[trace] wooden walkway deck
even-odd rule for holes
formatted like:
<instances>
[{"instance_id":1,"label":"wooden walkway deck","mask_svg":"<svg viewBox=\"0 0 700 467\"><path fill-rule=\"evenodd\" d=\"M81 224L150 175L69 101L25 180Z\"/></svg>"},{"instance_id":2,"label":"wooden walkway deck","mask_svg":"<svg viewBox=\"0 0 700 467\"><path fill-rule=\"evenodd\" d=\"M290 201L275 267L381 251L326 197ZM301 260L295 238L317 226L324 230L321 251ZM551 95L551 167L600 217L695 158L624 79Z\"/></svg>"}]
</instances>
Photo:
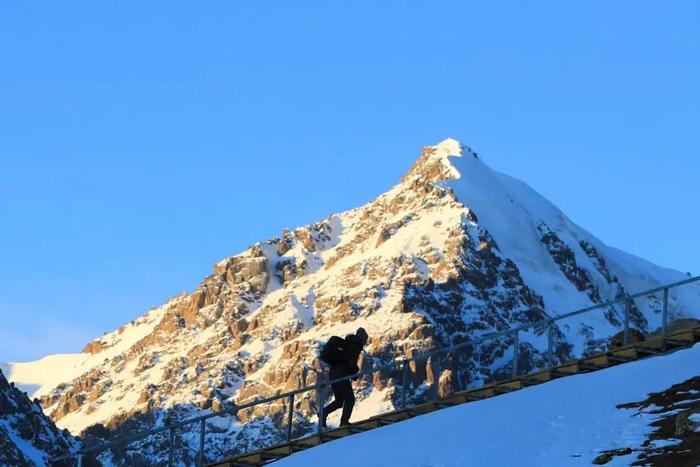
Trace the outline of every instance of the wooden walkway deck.
<instances>
[{"instance_id":1,"label":"wooden walkway deck","mask_svg":"<svg viewBox=\"0 0 700 467\"><path fill-rule=\"evenodd\" d=\"M344 437L367 431L446 408L494 397L559 378L598 370L648 357L660 355L680 349L690 347L700 340L700 326L671 334L664 338L659 337L601 353L535 373L465 391L454 393L441 399L377 415L341 428L332 429L277 445L241 455L209 465L223 467L244 467L265 465L298 452Z\"/></svg>"}]
</instances>

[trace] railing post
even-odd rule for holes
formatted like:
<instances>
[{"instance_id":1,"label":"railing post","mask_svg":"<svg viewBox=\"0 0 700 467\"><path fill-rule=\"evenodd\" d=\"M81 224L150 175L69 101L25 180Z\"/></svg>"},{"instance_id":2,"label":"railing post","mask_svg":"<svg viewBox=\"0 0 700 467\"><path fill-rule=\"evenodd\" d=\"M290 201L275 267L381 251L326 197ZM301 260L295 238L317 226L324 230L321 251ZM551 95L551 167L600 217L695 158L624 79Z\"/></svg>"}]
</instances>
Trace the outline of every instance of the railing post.
<instances>
[{"instance_id":1,"label":"railing post","mask_svg":"<svg viewBox=\"0 0 700 467\"><path fill-rule=\"evenodd\" d=\"M325 400L323 396L323 382L318 386L317 390L318 406L319 406L318 413L318 426L317 430L319 434L322 431L323 427L322 425L324 416L324 408Z\"/></svg>"},{"instance_id":2,"label":"railing post","mask_svg":"<svg viewBox=\"0 0 700 467\"><path fill-rule=\"evenodd\" d=\"M404 408L407 406L408 390L409 366L409 360L407 359L403 361L402 376L402 396L401 407Z\"/></svg>"},{"instance_id":3,"label":"railing post","mask_svg":"<svg viewBox=\"0 0 700 467\"><path fill-rule=\"evenodd\" d=\"M83 455L82 453L78 453L77 460L77 467L82 467L83 461Z\"/></svg>"},{"instance_id":4,"label":"railing post","mask_svg":"<svg viewBox=\"0 0 700 467\"><path fill-rule=\"evenodd\" d=\"M547 327L547 337L548 341L547 356L547 368L551 369L553 366L553 326L554 320L549 320Z\"/></svg>"},{"instance_id":5,"label":"railing post","mask_svg":"<svg viewBox=\"0 0 700 467\"><path fill-rule=\"evenodd\" d=\"M516 378L518 375L518 366L519 344L519 332L517 329L513 332L514 336L513 350L512 369L512 378Z\"/></svg>"},{"instance_id":6,"label":"railing post","mask_svg":"<svg viewBox=\"0 0 700 467\"><path fill-rule=\"evenodd\" d=\"M204 467L204 451L205 429L205 420L201 418L200 425L200 440L199 444L198 463L198 467Z\"/></svg>"},{"instance_id":7,"label":"railing post","mask_svg":"<svg viewBox=\"0 0 700 467\"><path fill-rule=\"evenodd\" d=\"M668 308L669 291L668 287L663 290L663 299L662 322L662 337L666 337L667 335Z\"/></svg>"},{"instance_id":8,"label":"railing post","mask_svg":"<svg viewBox=\"0 0 700 467\"><path fill-rule=\"evenodd\" d=\"M169 433L169 454L168 467L172 467L174 462L174 428L170 428Z\"/></svg>"},{"instance_id":9,"label":"railing post","mask_svg":"<svg viewBox=\"0 0 700 467\"><path fill-rule=\"evenodd\" d=\"M625 303L624 327L623 345L628 345L629 341L629 325L630 317L631 299L627 299Z\"/></svg>"},{"instance_id":10,"label":"railing post","mask_svg":"<svg viewBox=\"0 0 700 467\"><path fill-rule=\"evenodd\" d=\"M433 378L433 401L437 401L439 398L439 383L441 368L441 358L439 354L434 354L431 357L431 363Z\"/></svg>"},{"instance_id":11,"label":"railing post","mask_svg":"<svg viewBox=\"0 0 700 467\"><path fill-rule=\"evenodd\" d=\"M289 397L288 421L287 430L287 442L291 441L292 435L292 429L294 409L294 394L291 394Z\"/></svg>"}]
</instances>

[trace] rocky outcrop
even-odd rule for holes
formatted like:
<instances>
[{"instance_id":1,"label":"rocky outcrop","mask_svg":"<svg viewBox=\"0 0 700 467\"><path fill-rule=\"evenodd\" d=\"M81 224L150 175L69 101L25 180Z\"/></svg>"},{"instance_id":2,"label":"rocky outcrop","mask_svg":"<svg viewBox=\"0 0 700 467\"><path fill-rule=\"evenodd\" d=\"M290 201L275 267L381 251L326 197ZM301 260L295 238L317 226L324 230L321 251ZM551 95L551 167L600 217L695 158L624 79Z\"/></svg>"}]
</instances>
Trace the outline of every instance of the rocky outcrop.
<instances>
[{"instance_id":1,"label":"rocky outcrop","mask_svg":"<svg viewBox=\"0 0 700 467\"><path fill-rule=\"evenodd\" d=\"M625 345L624 338L624 331L621 331L612 336L609 340L607 347L610 351L611 350L635 343L644 342L646 339L646 335L642 332L634 328L630 328L628 332L628 341Z\"/></svg>"},{"instance_id":2,"label":"rocky outcrop","mask_svg":"<svg viewBox=\"0 0 700 467\"><path fill-rule=\"evenodd\" d=\"M655 415L655 420L651 425L651 430L642 444L634 449L608 451L600 456L598 464L604 464L613 460L616 456L627 455L633 452L637 455L633 465L670 466L690 466L700 464L700 375L672 386L662 391L649 394L645 400L619 405L618 408L638 410Z\"/></svg>"},{"instance_id":3,"label":"rocky outcrop","mask_svg":"<svg viewBox=\"0 0 700 467\"><path fill-rule=\"evenodd\" d=\"M692 318L682 318L667 322L667 334L671 334L685 330L700 326L700 320ZM660 336L662 333L662 328L660 327L649 334L652 336Z\"/></svg>"},{"instance_id":4,"label":"rocky outcrop","mask_svg":"<svg viewBox=\"0 0 700 467\"><path fill-rule=\"evenodd\" d=\"M676 416L675 435L678 438L682 438L692 436L696 433L700 433L700 408L683 411Z\"/></svg>"},{"instance_id":5,"label":"rocky outcrop","mask_svg":"<svg viewBox=\"0 0 700 467\"><path fill-rule=\"evenodd\" d=\"M77 443L69 433L59 430L54 424L42 411L38 400L30 401L26 394L17 389L13 384L7 382L1 370L0 372L0 465L23 467L27 466L46 465L49 459L67 451L78 447Z\"/></svg>"},{"instance_id":6,"label":"rocky outcrop","mask_svg":"<svg viewBox=\"0 0 700 467\"><path fill-rule=\"evenodd\" d=\"M634 301L629 296L617 278L608 268L605 260L594 246L584 240L580 241L578 245L591 261L595 267L595 271L603 277L609 287L607 297L603 298L598 284L593 280L592 271L585 269L578 264L573 248L560 239L558 235L544 222L539 222L537 226L541 241L566 278L580 291L585 293L593 304L605 304L604 315L607 321L614 326L619 327L624 323L624 315L628 312L631 325L643 332L648 332L648 323L646 318ZM583 335L588 337L586 352L590 354L602 350L602 342L584 331ZM625 309L628 305L630 310Z\"/></svg>"},{"instance_id":7,"label":"rocky outcrop","mask_svg":"<svg viewBox=\"0 0 700 467\"><path fill-rule=\"evenodd\" d=\"M92 354L96 354L104 350L106 348L105 347L104 343L98 340L94 340L87 344L83 350L83 352Z\"/></svg>"},{"instance_id":8,"label":"rocky outcrop","mask_svg":"<svg viewBox=\"0 0 700 467\"><path fill-rule=\"evenodd\" d=\"M57 391L52 394L41 399L41 404L46 407L55 406L55 409L51 413L52 418L57 421L69 413L77 411L87 402L93 402L100 398L111 384L109 379L104 378L104 372L99 369L95 369L75 380L70 387L63 387L61 391Z\"/></svg>"}]
</instances>

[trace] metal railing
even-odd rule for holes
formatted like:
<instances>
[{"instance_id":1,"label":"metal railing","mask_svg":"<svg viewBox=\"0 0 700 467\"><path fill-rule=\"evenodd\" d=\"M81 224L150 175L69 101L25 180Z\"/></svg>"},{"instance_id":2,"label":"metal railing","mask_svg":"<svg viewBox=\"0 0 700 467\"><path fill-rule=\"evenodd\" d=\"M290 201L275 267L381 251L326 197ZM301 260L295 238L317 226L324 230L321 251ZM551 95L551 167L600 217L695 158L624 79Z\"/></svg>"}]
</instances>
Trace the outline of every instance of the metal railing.
<instances>
[{"instance_id":1,"label":"metal railing","mask_svg":"<svg viewBox=\"0 0 700 467\"><path fill-rule=\"evenodd\" d=\"M669 304L669 290L688 284L700 281L700 275L688 279L611 300L571 312L518 326L504 331L485 334L458 344L433 350L414 357L400 359L347 376L252 401L247 403L185 420L162 427L126 435L99 445L83 448L76 452L51 459L51 463L75 458L78 467L82 467L83 459L87 456L147 438L165 432L169 432L168 465L172 466L175 461L175 431L189 425L199 424L199 445L196 462L199 467L205 464L205 451L206 421L214 417L235 416L238 412L264 404L287 399L288 403L286 435L287 442L293 439L294 402L297 395L317 390L318 410L317 432L322 431L323 409L327 390L333 383L359 378L376 372L401 368L402 387L400 408L405 408L408 403L408 393L410 370L410 363L430 360L433 377L432 399L438 400L438 382L440 371L440 360L439 355L452 352L490 340L507 338L513 347L511 374L513 378L519 376L518 364L520 333L531 329L547 327L546 369L554 366L554 326L556 322L579 315L608 307L625 301L623 345L629 344L631 307L634 299L663 292L661 330L661 337L667 336Z\"/></svg>"}]
</instances>

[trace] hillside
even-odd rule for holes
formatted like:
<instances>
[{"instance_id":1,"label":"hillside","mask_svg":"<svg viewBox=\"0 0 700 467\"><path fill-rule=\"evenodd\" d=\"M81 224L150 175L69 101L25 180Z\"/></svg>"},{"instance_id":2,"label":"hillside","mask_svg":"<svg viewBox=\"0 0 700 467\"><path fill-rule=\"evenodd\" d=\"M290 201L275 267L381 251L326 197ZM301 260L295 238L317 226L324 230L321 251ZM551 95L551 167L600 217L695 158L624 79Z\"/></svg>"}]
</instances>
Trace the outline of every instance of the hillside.
<instances>
[{"instance_id":1,"label":"hillside","mask_svg":"<svg viewBox=\"0 0 700 467\"><path fill-rule=\"evenodd\" d=\"M694 466L700 464L700 392L697 380L700 373L700 343L692 348L661 357L651 358L591 373L564 378L508 394L443 410L325 444L280 460L274 464L283 467L320 465L381 467L387 465L470 467L493 466L519 466L523 467L612 465ZM677 419L692 419L686 431L678 434L673 430L660 437L656 425L670 424L675 427ZM658 396L681 384L686 387L672 403L656 405ZM651 394L652 401L641 404L637 401L646 401Z\"/></svg>"},{"instance_id":2,"label":"hillside","mask_svg":"<svg viewBox=\"0 0 700 467\"><path fill-rule=\"evenodd\" d=\"M257 243L238 255L223 259L193 292L180 294L128 324L88 343L81 354L48 356L35 362L10 364L10 378L37 398L56 424L78 434L89 428L91 436L101 439L179 419L314 383L323 369L317 359L318 346L330 336L366 327L371 337L362 365L365 370L401 358L599 303L686 278L684 274L657 266L608 246L569 220L565 214L522 182L492 170L473 151L450 138L435 146L427 147L399 183L366 205ZM412 401L420 401L427 387L438 381L442 392L473 387L509 374L509 342L477 346L454 355L435 376L425 365L415 365L410 376ZM209 428L207 455L213 459L279 439L282 433L281 419L287 408L281 404L239 414L238 420L219 420ZM555 362L602 350L623 325L623 304L607 305L601 312L561 321L554 331ZM395 406L396 377L391 372L379 371L357 383L356 420ZM632 301L630 324L641 332L654 332L661 323L661 294ZM699 317L700 287L696 284L672 291L669 302L670 320ZM539 330L520 336L521 373L543 366L546 336ZM311 394L295 401L298 434L310 428L318 404ZM156 440L153 453L135 447L134 455L161 460L165 438ZM178 442L191 447L183 460L194 454L194 437L180 433ZM117 461L136 462L129 457Z\"/></svg>"},{"instance_id":3,"label":"hillside","mask_svg":"<svg viewBox=\"0 0 700 467\"><path fill-rule=\"evenodd\" d=\"M49 418L42 412L41 408L37 402L30 401L26 394L7 382L2 371L0 371L0 465L22 467L45 466L50 458L78 447L76 442L70 435L59 430Z\"/></svg>"}]
</instances>

